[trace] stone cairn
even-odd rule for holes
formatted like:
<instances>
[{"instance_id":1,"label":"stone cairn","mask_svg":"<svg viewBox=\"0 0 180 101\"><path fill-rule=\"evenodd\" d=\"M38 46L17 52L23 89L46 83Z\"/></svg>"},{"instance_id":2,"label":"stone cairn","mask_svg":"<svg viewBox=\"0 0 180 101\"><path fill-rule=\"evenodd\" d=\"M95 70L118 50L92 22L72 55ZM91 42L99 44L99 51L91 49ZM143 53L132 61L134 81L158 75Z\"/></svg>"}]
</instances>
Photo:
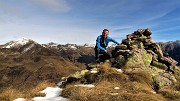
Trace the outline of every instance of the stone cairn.
<instances>
[{"instance_id":1,"label":"stone cairn","mask_svg":"<svg viewBox=\"0 0 180 101\"><path fill-rule=\"evenodd\" d=\"M177 63L175 60L168 56L167 52L166 54L165 52L164 55L159 45L158 44L153 42L151 36L152 32L148 28L146 29L139 29L136 31L133 32L135 33L129 34L127 35L126 39L123 39L121 44L115 47L115 50L112 51L112 54L113 56L116 60L115 66L118 68L122 68L124 66L129 65L125 63L129 61L128 60L129 56L133 54L135 52L145 51L144 57L146 54L147 56L147 54L151 56L148 58L153 58L148 60L150 64L146 64L144 65L149 66L151 65L165 70L170 71L173 73L174 73L174 70ZM133 66L135 65L137 64L133 64ZM144 62L147 61L146 59ZM143 57L143 56L141 56L139 57ZM143 55L142 53L141 55Z\"/></svg>"},{"instance_id":2,"label":"stone cairn","mask_svg":"<svg viewBox=\"0 0 180 101\"><path fill-rule=\"evenodd\" d=\"M151 74L151 75L154 82L158 89L170 86L170 85L175 83L176 81L175 77L172 75L175 73L179 73L179 71L176 66L177 62L175 60L168 56L168 54L163 53L159 45L158 44L153 42L151 36L152 32L148 28L146 29L139 29L133 33L127 35L126 39L123 39L121 44L117 46L116 46L114 50L112 50L113 61L112 62L113 67L120 68L126 73L136 72L142 71L140 72L147 71Z\"/></svg>"}]
</instances>

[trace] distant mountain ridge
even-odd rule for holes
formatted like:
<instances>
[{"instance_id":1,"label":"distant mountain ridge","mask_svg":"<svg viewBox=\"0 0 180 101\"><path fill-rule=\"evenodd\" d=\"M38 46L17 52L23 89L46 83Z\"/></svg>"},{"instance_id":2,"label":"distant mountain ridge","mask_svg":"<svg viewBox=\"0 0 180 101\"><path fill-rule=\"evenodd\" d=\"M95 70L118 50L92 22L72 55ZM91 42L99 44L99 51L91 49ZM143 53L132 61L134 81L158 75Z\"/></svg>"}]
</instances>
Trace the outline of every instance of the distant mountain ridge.
<instances>
[{"instance_id":1,"label":"distant mountain ridge","mask_svg":"<svg viewBox=\"0 0 180 101\"><path fill-rule=\"evenodd\" d=\"M31 39L26 38L22 38L17 40L8 42L5 44L0 46L1 49L9 49L11 50L20 52L20 54L29 54L34 55L32 54L51 55L60 56L64 58L73 62L77 62L77 61L85 63L89 63L94 60L94 56L93 58L94 53L94 49L93 49L95 45L93 44L75 45L77 44L66 44L64 45L51 42L46 44L40 44L36 42ZM82 55L87 58L82 58L81 59Z\"/></svg>"},{"instance_id":2,"label":"distant mountain ridge","mask_svg":"<svg viewBox=\"0 0 180 101\"><path fill-rule=\"evenodd\" d=\"M177 61L179 66L180 64L180 40L175 40L177 41L162 42L158 42L158 43L162 49L162 51L168 53L170 57L171 57Z\"/></svg>"},{"instance_id":3,"label":"distant mountain ridge","mask_svg":"<svg viewBox=\"0 0 180 101\"><path fill-rule=\"evenodd\" d=\"M72 62L78 62L87 64L93 62L95 62L94 57L94 50L95 44L87 44L87 43L83 45L71 44L64 44L66 45L51 42L46 44L40 44L36 42L31 39L26 38L22 38L14 41L11 41L3 45L0 45L0 48L3 49L9 49L20 52L22 54L26 53L27 54L34 54L49 55L53 55L60 56ZM178 62L178 65L180 65L180 40L176 40L178 41L161 42L157 42L160 46L161 47L163 52L168 53L169 53L170 56ZM109 48L110 50L116 46L113 43ZM43 50L45 51L42 51Z\"/></svg>"}]
</instances>

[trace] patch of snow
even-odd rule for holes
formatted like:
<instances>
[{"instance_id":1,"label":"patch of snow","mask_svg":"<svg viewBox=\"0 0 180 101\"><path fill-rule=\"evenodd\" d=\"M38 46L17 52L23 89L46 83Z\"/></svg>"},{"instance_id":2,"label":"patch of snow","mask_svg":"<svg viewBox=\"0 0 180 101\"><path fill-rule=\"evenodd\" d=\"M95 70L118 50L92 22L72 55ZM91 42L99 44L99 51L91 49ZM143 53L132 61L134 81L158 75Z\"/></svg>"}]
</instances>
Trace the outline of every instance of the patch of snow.
<instances>
[{"instance_id":1,"label":"patch of snow","mask_svg":"<svg viewBox=\"0 0 180 101\"><path fill-rule=\"evenodd\" d=\"M120 93L107 93L110 95L118 95Z\"/></svg>"},{"instance_id":2,"label":"patch of snow","mask_svg":"<svg viewBox=\"0 0 180 101\"><path fill-rule=\"evenodd\" d=\"M58 87L52 88L54 87L48 87L42 91L41 92L41 93L45 93L46 95L46 97L55 97L59 96L62 90L62 89Z\"/></svg>"},{"instance_id":3,"label":"patch of snow","mask_svg":"<svg viewBox=\"0 0 180 101\"><path fill-rule=\"evenodd\" d=\"M2 47L5 48L11 48L11 45L7 45L9 46Z\"/></svg>"},{"instance_id":4,"label":"patch of snow","mask_svg":"<svg viewBox=\"0 0 180 101\"><path fill-rule=\"evenodd\" d=\"M98 71L96 70L93 70L89 72L93 73L98 73Z\"/></svg>"},{"instance_id":5,"label":"patch of snow","mask_svg":"<svg viewBox=\"0 0 180 101\"><path fill-rule=\"evenodd\" d=\"M22 53L24 53L28 51L33 47L36 45L32 44L30 46L24 49Z\"/></svg>"},{"instance_id":6,"label":"patch of snow","mask_svg":"<svg viewBox=\"0 0 180 101\"><path fill-rule=\"evenodd\" d=\"M22 44L25 44L30 41L30 39L22 37L22 38L15 41L16 43L24 45Z\"/></svg>"},{"instance_id":7,"label":"patch of snow","mask_svg":"<svg viewBox=\"0 0 180 101\"><path fill-rule=\"evenodd\" d=\"M68 99L61 97L49 97L51 98L43 97L36 97L32 99L34 100L32 101L70 101Z\"/></svg>"},{"instance_id":8,"label":"patch of snow","mask_svg":"<svg viewBox=\"0 0 180 101\"><path fill-rule=\"evenodd\" d=\"M45 48L47 48L47 46L43 44L41 45Z\"/></svg>"},{"instance_id":9,"label":"patch of snow","mask_svg":"<svg viewBox=\"0 0 180 101\"><path fill-rule=\"evenodd\" d=\"M61 88L57 87L47 87L47 88L41 91L41 93L45 93L47 95L44 97L35 97L31 100L36 101L68 101L68 99L58 96L61 94L62 90Z\"/></svg>"},{"instance_id":10,"label":"patch of snow","mask_svg":"<svg viewBox=\"0 0 180 101\"><path fill-rule=\"evenodd\" d=\"M75 50L78 49L74 46L70 46L68 47Z\"/></svg>"},{"instance_id":11,"label":"patch of snow","mask_svg":"<svg viewBox=\"0 0 180 101\"><path fill-rule=\"evenodd\" d=\"M77 84L79 85L75 85L73 86L77 86L90 88L96 87L94 85L90 84Z\"/></svg>"},{"instance_id":12,"label":"patch of snow","mask_svg":"<svg viewBox=\"0 0 180 101\"><path fill-rule=\"evenodd\" d=\"M48 48L46 47L50 47L57 48L57 47L59 44L51 42L51 43L46 44L42 44L42 46Z\"/></svg>"},{"instance_id":13,"label":"patch of snow","mask_svg":"<svg viewBox=\"0 0 180 101\"><path fill-rule=\"evenodd\" d=\"M118 72L123 73L122 69L117 69Z\"/></svg>"},{"instance_id":14,"label":"patch of snow","mask_svg":"<svg viewBox=\"0 0 180 101\"><path fill-rule=\"evenodd\" d=\"M47 87L47 88L39 92L44 93L47 95L44 97L35 97L31 100L34 101L68 101L68 99L66 98L64 98L58 95L61 95L62 91L62 89L58 87ZM19 98L14 100L12 101L27 101L23 98Z\"/></svg>"},{"instance_id":15,"label":"patch of snow","mask_svg":"<svg viewBox=\"0 0 180 101\"><path fill-rule=\"evenodd\" d=\"M19 98L14 100L12 101L27 101L23 98Z\"/></svg>"},{"instance_id":16,"label":"patch of snow","mask_svg":"<svg viewBox=\"0 0 180 101\"><path fill-rule=\"evenodd\" d=\"M119 90L121 88L117 87L114 87L114 89Z\"/></svg>"}]
</instances>

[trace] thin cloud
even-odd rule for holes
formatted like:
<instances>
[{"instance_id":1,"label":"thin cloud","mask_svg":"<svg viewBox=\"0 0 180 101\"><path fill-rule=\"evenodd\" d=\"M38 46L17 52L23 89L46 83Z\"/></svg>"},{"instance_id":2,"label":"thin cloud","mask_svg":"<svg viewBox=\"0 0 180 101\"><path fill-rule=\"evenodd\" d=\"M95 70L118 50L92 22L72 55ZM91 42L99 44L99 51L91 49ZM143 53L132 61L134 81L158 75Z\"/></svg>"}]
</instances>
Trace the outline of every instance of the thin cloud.
<instances>
[{"instance_id":1,"label":"thin cloud","mask_svg":"<svg viewBox=\"0 0 180 101\"><path fill-rule=\"evenodd\" d=\"M4 14L0 16L2 16L6 15L11 16L15 16L19 17L22 16L22 12L19 7L12 7L12 5L1 2L0 3L0 13Z\"/></svg>"},{"instance_id":2,"label":"thin cloud","mask_svg":"<svg viewBox=\"0 0 180 101\"><path fill-rule=\"evenodd\" d=\"M179 19L180 21L180 7L179 7L175 9L174 9L167 13L163 16L158 19L155 19L159 21L168 23L169 22L176 21L176 23Z\"/></svg>"},{"instance_id":3,"label":"thin cloud","mask_svg":"<svg viewBox=\"0 0 180 101\"><path fill-rule=\"evenodd\" d=\"M69 3L68 5L67 0L30 0L31 3L32 1L32 3L40 5L49 9L56 12L67 12L71 9Z\"/></svg>"},{"instance_id":4,"label":"thin cloud","mask_svg":"<svg viewBox=\"0 0 180 101\"><path fill-rule=\"evenodd\" d=\"M126 32L132 29L132 27L120 27L118 28L117 28L112 29L116 32Z\"/></svg>"},{"instance_id":5,"label":"thin cloud","mask_svg":"<svg viewBox=\"0 0 180 101\"><path fill-rule=\"evenodd\" d=\"M121 24L125 25L132 24L130 25L136 26L148 23L154 20L159 19L165 16L172 11L178 7L179 3L179 1L170 2L154 1L149 1L149 2L142 0L138 0L137 4L139 5L133 6L127 6L129 7L129 11L127 13L126 9L123 9L117 12L123 16L118 16L115 20L117 21L112 24L117 26L119 25L123 25ZM131 4L131 1L127 1L128 4ZM167 1L169 0L165 0ZM121 6L120 8L122 8Z\"/></svg>"},{"instance_id":6,"label":"thin cloud","mask_svg":"<svg viewBox=\"0 0 180 101\"><path fill-rule=\"evenodd\" d=\"M176 26L174 27L175 26L163 29L156 30L155 32L160 32L169 31L178 30L180 27L180 26Z\"/></svg>"}]
</instances>

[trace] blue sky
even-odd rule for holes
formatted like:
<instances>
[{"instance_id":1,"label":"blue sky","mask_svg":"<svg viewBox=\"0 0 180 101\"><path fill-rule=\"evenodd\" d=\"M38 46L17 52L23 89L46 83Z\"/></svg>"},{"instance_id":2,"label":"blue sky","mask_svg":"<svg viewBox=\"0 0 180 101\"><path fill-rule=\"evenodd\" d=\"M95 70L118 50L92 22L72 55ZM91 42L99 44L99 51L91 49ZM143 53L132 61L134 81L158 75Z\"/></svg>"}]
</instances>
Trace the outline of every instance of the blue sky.
<instances>
[{"instance_id":1,"label":"blue sky","mask_svg":"<svg viewBox=\"0 0 180 101\"><path fill-rule=\"evenodd\" d=\"M44 43L53 42L62 44L71 43L81 44L90 43L94 44L97 36L101 34L101 33L104 28L108 28L110 31L110 36L114 38L120 42L128 34L132 33L138 29L150 28L153 32L152 37L154 42L165 41L169 41L180 40L180 0L0 0L0 36L1 38L0 43L5 43L11 40L15 40L24 37L32 39L40 43Z\"/></svg>"}]
</instances>

